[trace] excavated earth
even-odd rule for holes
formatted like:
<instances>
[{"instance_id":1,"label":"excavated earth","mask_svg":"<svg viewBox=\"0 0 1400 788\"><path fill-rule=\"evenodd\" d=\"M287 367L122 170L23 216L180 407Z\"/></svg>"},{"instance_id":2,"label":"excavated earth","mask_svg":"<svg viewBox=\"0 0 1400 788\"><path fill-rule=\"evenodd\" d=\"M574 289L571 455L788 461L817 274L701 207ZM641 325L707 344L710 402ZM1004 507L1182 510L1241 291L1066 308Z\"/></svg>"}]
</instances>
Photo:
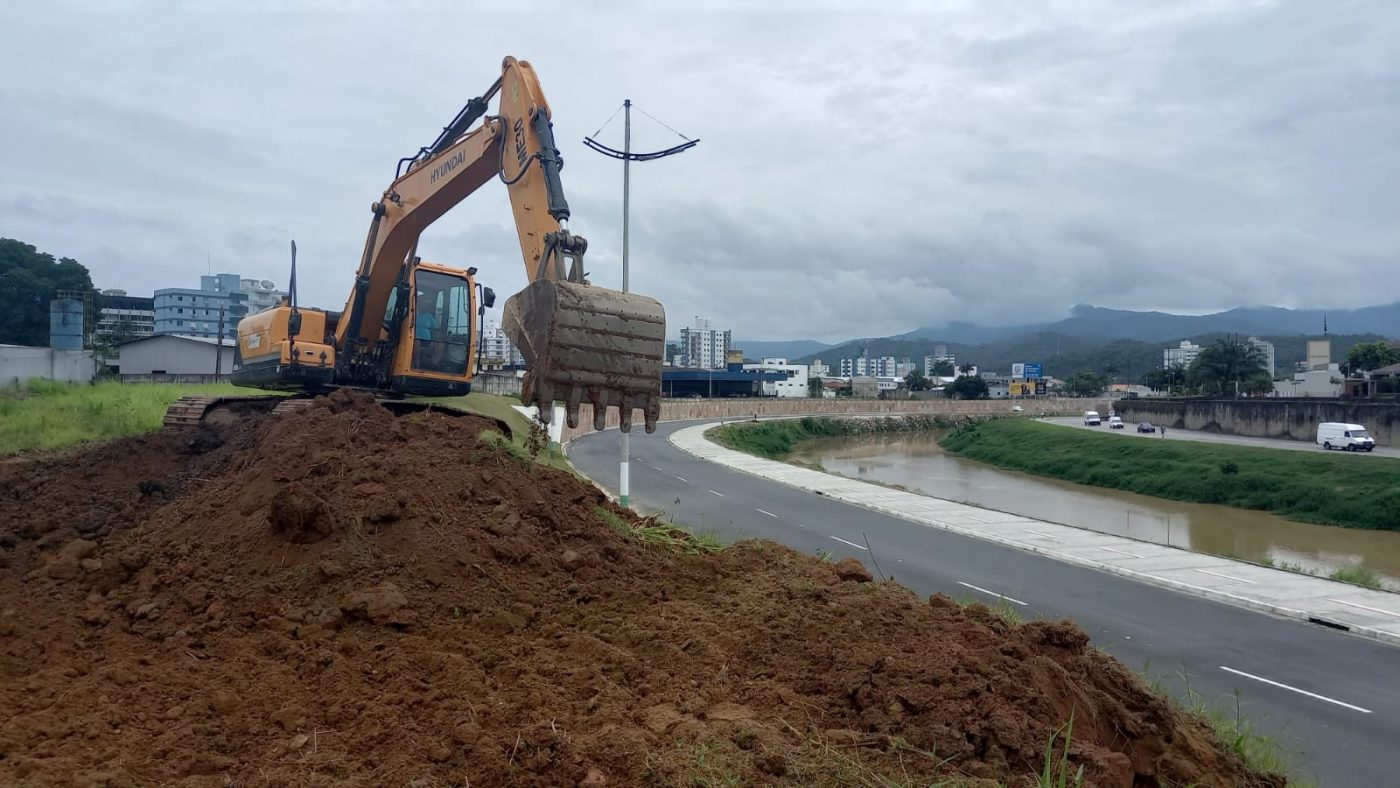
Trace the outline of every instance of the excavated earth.
<instances>
[{"instance_id":1,"label":"excavated earth","mask_svg":"<svg viewBox=\"0 0 1400 788\"><path fill-rule=\"evenodd\" d=\"M894 583L874 583L853 560L832 565L769 542L745 541L717 553L658 545L636 536L639 522L582 480L526 461L481 435L491 422L433 412L397 418L364 398L338 393L300 412L190 433L163 433L0 468L0 785L882 785L886 783L1035 786L1053 737L1057 763L1071 722L1066 771L1090 786L1278 786L1283 779L1251 772L1218 745L1208 725L1173 708L1069 622L1009 624L985 607L917 597Z\"/></svg>"}]
</instances>

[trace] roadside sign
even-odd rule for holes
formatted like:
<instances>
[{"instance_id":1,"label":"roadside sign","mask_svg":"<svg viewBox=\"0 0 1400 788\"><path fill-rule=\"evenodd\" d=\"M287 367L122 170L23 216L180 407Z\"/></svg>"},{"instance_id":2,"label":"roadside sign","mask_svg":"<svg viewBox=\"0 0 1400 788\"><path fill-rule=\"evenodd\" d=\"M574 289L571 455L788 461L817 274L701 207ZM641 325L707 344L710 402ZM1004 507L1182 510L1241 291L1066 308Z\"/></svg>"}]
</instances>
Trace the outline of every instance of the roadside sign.
<instances>
[{"instance_id":1,"label":"roadside sign","mask_svg":"<svg viewBox=\"0 0 1400 788\"><path fill-rule=\"evenodd\" d=\"M1042 378L1038 378L1034 381L1035 385L1035 394L1038 396L1046 396L1047 390L1046 381Z\"/></svg>"},{"instance_id":2,"label":"roadside sign","mask_svg":"<svg viewBox=\"0 0 1400 788\"><path fill-rule=\"evenodd\" d=\"M1037 380L1043 377L1042 370L1042 364L1038 363L1026 363L1022 365L1024 370L1024 378L1033 380Z\"/></svg>"},{"instance_id":3,"label":"roadside sign","mask_svg":"<svg viewBox=\"0 0 1400 788\"><path fill-rule=\"evenodd\" d=\"M1010 377L1014 379L1019 379L1025 377L1024 371L1025 365L1024 363L1013 363L1011 369L1011 373Z\"/></svg>"}]
</instances>

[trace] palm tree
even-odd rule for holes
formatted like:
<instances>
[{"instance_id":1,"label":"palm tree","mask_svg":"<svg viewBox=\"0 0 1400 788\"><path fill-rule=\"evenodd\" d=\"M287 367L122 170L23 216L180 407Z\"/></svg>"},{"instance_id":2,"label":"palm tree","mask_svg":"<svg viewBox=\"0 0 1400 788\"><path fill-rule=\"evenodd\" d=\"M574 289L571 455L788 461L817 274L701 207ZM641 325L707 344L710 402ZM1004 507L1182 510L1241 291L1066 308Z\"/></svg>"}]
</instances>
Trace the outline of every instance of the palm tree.
<instances>
[{"instance_id":1,"label":"palm tree","mask_svg":"<svg viewBox=\"0 0 1400 788\"><path fill-rule=\"evenodd\" d=\"M1216 341L1214 345L1202 350L1188 373L1201 387L1203 393L1238 396L1242 383L1258 373L1265 361L1258 348L1233 335Z\"/></svg>"}]
</instances>

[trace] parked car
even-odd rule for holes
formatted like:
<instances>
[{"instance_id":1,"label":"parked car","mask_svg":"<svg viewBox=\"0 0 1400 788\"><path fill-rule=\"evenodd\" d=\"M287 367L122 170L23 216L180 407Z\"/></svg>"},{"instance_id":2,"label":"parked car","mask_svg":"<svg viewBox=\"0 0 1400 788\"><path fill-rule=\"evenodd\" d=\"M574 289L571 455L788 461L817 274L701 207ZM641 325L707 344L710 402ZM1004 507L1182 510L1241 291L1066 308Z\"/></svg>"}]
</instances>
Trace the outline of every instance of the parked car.
<instances>
[{"instance_id":1,"label":"parked car","mask_svg":"<svg viewBox=\"0 0 1400 788\"><path fill-rule=\"evenodd\" d=\"M1089 410L1084 412L1083 421L1084 425L1089 426L1099 426L1101 423L1101 418L1097 411Z\"/></svg>"},{"instance_id":2,"label":"parked car","mask_svg":"<svg viewBox=\"0 0 1400 788\"><path fill-rule=\"evenodd\" d=\"M1116 416L1110 416L1108 423L1108 429L1124 429L1124 423L1120 417Z\"/></svg>"},{"instance_id":3,"label":"parked car","mask_svg":"<svg viewBox=\"0 0 1400 788\"><path fill-rule=\"evenodd\" d=\"M1138 433L1156 433L1157 429L1155 426L1148 422L1143 422L1138 424L1136 429Z\"/></svg>"},{"instance_id":4,"label":"parked car","mask_svg":"<svg viewBox=\"0 0 1400 788\"><path fill-rule=\"evenodd\" d=\"M1316 443L1326 450L1330 450L1335 447L1347 451L1373 451L1376 443L1363 426L1358 424L1327 422L1318 425Z\"/></svg>"}]
</instances>

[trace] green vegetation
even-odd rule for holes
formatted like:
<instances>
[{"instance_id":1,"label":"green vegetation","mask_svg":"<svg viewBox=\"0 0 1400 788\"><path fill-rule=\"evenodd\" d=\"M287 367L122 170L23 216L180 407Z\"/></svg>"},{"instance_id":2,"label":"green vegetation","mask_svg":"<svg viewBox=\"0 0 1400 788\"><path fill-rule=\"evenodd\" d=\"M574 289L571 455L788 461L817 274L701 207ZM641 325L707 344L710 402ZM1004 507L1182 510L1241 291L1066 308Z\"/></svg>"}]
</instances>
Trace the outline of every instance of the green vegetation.
<instances>
[{"instance_id":1,"label":"green vegetation","mask_svg":"<svg viewBox=\"0 0 1400 788\"><path fill-rule=\"evenodd\" d=\"M100 383L92 385L71 385L46 381L31 381L27 386L0 388L0 455L37 450L50 450L85 442L105 440L152 432L160 428L166 409L171 402L185 395L257 394L262 392L226 384L186 385Z\"/></svg>"},{"instance_id":2,"label":"green vegetation","mask_svg":"<svg viewBox=\"0 0 1400 788\"><path fill-rule=\"evenodd\" d=\"M696 532L686 527L672 523L661 523L655 517L644 519L642 525L629 523L615 513L602 507L593 507L594 514L614 531L627 538L688 555L713 554L725 549L723 543L713 534Z\"/></svg>"},{"instance_id":3,"label":"green vegetation","mask_svg":"<svg viewBox=\"0 0 1400 788\"><path fill-rule=\"evenodd\" d=\"M792 452L802 441L817 438L876 433L927 431L950 428L965 421L939 416L911 415L899 417L848 418L816 417L733 423L711 429L705 434L723 446L768 459L781 459Z\"/></svg>"},{"instance_id":4,"label":"green vegetation","mask_svg":"<svg viewBox=\"0 0 1400 788\"><path fill-rule=\"evenodd\" d=\"M0 290L0 343L47 347L50 336L50 301L61 291L75 291L91 294L94 308L85 315L84 335L91 333L100 298L94 291L89 271L76 260L65 257L56 259L52 254L40 252L33 246L14 239L0 237Z\"/></svg>"},{"instance_id":5,"label":"green vegetation","mask_svg":"<svg viewBox=\"0 0 1400 788\"><path fill-rule=\"evenodd\" d=\"M1356 584L1379 590L1383 587L1379 576L1374 570L1360 565L1338 568L1329 575L1330 579Z\"/></svg>"},{"instance_id":6,"label":"green vegetation","mask_svg":"<svg viewBox=\"0 0 1400 788\"><path fill-rule=\"evenodd\" d=\"M1077 430L1020 419L998 419L967 425L949 434L940 442L947 451L1001 467L1069 481L1172 499L1269 511L1299 521L1363 528L1400 530L1394 513L1400 510L1400 460L1184 442L1138 440Z\"/></svg>"},{"instance_id":7,"label":"green vegetation","mask_svg":"<svg viewBox=\"0 0 1400 788\"><path fill-rule=\"evenodd\" d=\"M515 397L474 392L462 397L429 398L425 400L448 407L503 421L511 429L510 448L520 454L543 464L573 473L577 473L563 454L547 445L547 437L541 434L543 427L514 408L522 403Z\"/></svg>"}]
</instances>

